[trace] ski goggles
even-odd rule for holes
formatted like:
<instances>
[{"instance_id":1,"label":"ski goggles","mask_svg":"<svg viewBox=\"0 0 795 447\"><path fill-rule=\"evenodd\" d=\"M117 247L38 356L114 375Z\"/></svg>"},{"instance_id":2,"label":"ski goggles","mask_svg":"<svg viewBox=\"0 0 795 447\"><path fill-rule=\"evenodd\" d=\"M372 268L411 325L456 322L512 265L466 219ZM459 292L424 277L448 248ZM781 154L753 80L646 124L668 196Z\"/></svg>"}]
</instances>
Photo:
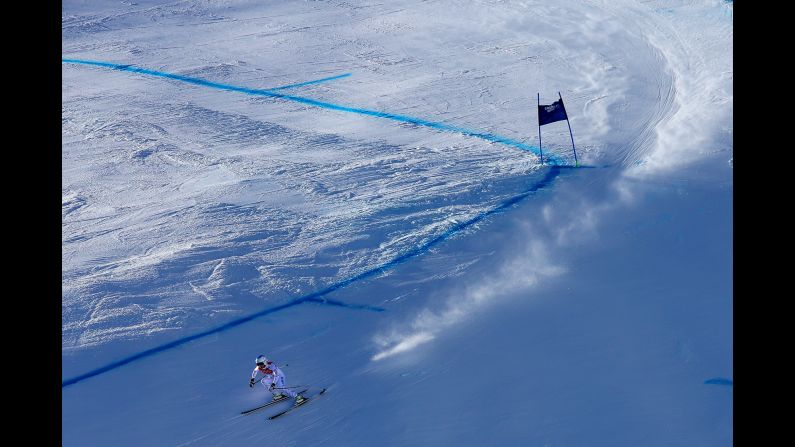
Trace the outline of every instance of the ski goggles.
<instances>
[{"instance_id":1,"label":"ski goggles","mask_svg":"<svg viewBox=\"0 0 795 447\"><path fill-rule=\"evenodd\" d=\"M259 366L265 366L265 363L263 362L257 362L256 365Z\"/></svg>"}]
</instances>

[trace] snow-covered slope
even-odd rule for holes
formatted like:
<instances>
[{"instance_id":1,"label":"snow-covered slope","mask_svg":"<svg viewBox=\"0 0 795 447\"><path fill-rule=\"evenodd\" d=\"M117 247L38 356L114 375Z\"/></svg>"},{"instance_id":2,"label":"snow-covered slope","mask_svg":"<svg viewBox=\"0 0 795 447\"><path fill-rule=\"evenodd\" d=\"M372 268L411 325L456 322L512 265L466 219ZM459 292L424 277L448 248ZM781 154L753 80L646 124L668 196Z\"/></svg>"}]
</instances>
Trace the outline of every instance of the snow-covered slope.
<instances>
[{"instance_id":1,"label":"snow-covered slope","mask_svg":"<svg viewBox=\"0 0 795 447\"><path fill-rule=\"evenodd\" d=\"M724 2L535 2L529 1L281 2L185 1L173 2L65 2L63 12L63 445L238 445L260 439L290 445L435 445L446 441L467 445L724 445L731 443L732 5ZM284 364L289 383L330 387L328 394L284 419L265 424L263 414L240 417L238 412L266 398L246 386L255 355L263 352ZM547 104L563 94L583 169L539 164L535 93ZM573 165L567 125L558 122L542 129L544 156Z\"/></svg>"}]
</instances>

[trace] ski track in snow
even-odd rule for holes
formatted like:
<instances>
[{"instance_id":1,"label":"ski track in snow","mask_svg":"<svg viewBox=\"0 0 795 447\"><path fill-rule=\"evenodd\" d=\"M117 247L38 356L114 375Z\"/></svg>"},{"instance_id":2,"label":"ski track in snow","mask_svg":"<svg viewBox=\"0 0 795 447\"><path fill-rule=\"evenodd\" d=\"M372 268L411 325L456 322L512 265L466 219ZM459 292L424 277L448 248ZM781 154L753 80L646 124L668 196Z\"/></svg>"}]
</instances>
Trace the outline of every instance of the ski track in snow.
<instances>
[{"instance_id":1,"label":"ski track in snow","mask_svg":"<svg viewBox=\"0 0 795 447\"><path fill-rule=\"evenodd\" d=\"M190 88L115 71L63 66L63 227L63 347L65 354L148 337L166 341L226 321L368 272L440 237L457 225L490 212L533 184L538 168L535 157L506 151L464 135L406 132L411 123L373 122L274 98L235 97L229 93ZM337 2L314 7L288 2L267 7L242 1L230 9L203 2L184 1L151 7L98 4L88 13L73 5L63 8L63 59L115 60L185 77L217 80L227 85L280 85L306 89L304 94L324 103L353 103L413 116L435 117L519 141L534 133L534 91L547 103L562 90L583 160L629 166L636 175L649 175L693 159L680 151L708 138L718 119L705 119L703 109L732 100L730 92L720 95L725 79L711 72L695 79L689 74L703 67L703 55L679 34L693 31L699 21L677 23L658 12L678 2L620 5L604 2L585 5L481 2L491 12L485 16L469 11L484 26L466 29L442 16L431 25L421 17L439 16L436 3L407 6L371 5L367 9ZM615 204L579 204L578 211L554 210L551 222L571 222L557 230L557 241L568 240L571 229L595 227L599 214L614 208ZM379 338L384 353L400 352L400 342L432 340L422 325L400 330ZM566 126L544 126L545 154L567 156L568 138ZM710 125L698 132L673 131L698 118ZM342 71L356 73L343 83L316 83ZM459 321L455 306L432 321ZM549 260L547 246L533 262ZM465 270L452 267L444 275L463 275ZM432 39L439 49L422 44Z\"/></svg>"}]
</instances>

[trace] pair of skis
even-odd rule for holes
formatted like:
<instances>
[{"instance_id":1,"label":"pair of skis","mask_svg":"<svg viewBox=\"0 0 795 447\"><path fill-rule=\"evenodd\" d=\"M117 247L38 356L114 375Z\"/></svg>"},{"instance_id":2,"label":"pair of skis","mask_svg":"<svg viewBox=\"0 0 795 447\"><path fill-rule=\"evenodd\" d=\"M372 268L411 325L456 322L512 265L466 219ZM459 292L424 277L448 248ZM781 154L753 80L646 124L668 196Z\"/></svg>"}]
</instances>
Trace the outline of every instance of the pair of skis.
<instances>
[{"instance_id":1,"label":"pair of skis","mask_svg":"<svg viewBox=\"0 0 795 447\"><path fill-rule=\"evenodd\" d=\"M309 397L305 397L303 401L300 403L295 404L287 409L268 417L268 420L272 420L284 415L304 405L315 398L325 393L326 389L324 387L321 391L314 395ZM241 412L241 415L248 415L291 398L284 396L278 399L275 399L267 403L251 409ZM301 395L309 390L307 389L300 390L297 394Z\"/></svg>"}]
</instances>

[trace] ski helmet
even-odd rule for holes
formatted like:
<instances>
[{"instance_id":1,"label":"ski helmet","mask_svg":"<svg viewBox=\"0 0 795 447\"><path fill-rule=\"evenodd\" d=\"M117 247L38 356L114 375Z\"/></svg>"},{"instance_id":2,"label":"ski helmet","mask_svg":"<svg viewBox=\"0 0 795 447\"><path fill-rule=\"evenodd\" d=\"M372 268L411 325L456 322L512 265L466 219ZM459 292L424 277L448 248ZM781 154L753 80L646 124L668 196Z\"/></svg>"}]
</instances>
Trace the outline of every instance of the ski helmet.
<instances>
[{"instance_id":1,"label":"ski helmet","mask_svg":"<svg viewBox=\"0 0 795 447\"><path fill-rule=\"evenodd\" d=\"M265 355L259 354L261 355L258 355L255 361L258 366L263 366L269 362Z\"/></svg>"}]
</instances>

